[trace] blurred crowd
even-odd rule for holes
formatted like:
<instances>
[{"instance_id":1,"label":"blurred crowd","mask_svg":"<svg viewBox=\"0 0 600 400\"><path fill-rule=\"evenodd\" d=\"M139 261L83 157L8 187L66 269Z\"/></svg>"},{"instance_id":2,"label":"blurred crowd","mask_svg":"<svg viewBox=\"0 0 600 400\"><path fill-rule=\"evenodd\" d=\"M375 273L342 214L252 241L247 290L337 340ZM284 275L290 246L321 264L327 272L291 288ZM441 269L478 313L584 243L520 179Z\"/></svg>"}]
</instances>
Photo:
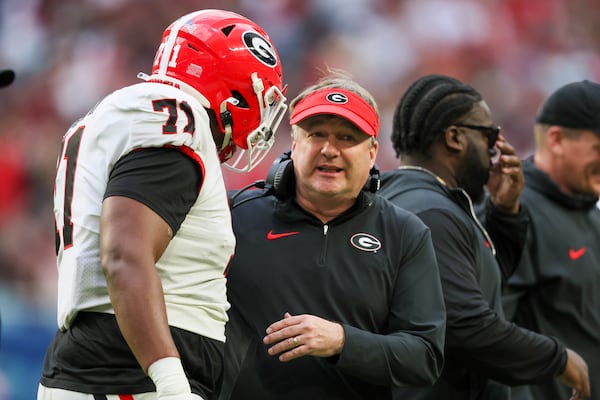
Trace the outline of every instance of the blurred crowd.
<instances>
[{"instance_id":1,"label":"blurred crowd","mask_svg":"<svg viewBox=\"0 0 600 400\"><path fill-rule=\"evenodd\" d=\"M0 5L0 69L12 68L18 77L10 87L0 89L0 313L2 324L0 339L0 399L34 399L43 354L55 328L56 269L52 201L55 163L64 131L108 92L137 81L137 72L150 72L152 61L163 30L177 17L200 8L220 8L236 11L254 20L268 32L280 53L290 99L329 68L345 70L376 97L382 117L378 163L381 169L394 168L398 162L390 145L389 134L393 109L407 84L422 74L445 73L475 86L488 102L495 120L523 158L531 154L533 117L542 99L563 83L586 78L600 82L600 3L596 0L223 0L181 0L168 2L155 0L1 0ZM275 147L260 167L245 176L224 171L227 185L233 189L265 177L271 161L289 146L289 128L283 123Z\"/></svg>"}]
</instances>

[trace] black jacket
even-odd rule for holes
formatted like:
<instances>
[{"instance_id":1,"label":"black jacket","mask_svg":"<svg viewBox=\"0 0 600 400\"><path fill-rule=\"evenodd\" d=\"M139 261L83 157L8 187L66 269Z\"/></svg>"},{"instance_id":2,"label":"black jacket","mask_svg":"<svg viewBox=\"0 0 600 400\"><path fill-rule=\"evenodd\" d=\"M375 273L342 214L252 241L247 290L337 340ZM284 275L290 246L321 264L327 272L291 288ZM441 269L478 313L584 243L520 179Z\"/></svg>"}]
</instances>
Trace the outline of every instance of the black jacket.
<instances>
[{"instance_id":1,"label":"black jacket","mask_svg":"<svg viewBox=\"0 0 600 400\"><path fill-rule=\"evenodd\" d=\"M531 159L524 161L525 187L520 200L531 220L525 249L519 266L509 281L504 293L504 303L507 315L520 325L541 333L558 337L570 348L578 352L588 364L592 390L592 399L600 400L600 210L596 207L597 197L567 195L543 172L537 169ZM552 379L531 388L536 397L551 400L569 398L570 390L556 379Z\"/></svg>"},{"instance_id":2,"label":"black jacket","mask_svg":"<svg viewBox=\"0 0 600 400\"><path fill-rule=\"evenodd\" d=\"M228 296L232 305L226 330L225 369L222 399L391 399L391 385L430 384L438 378L442 366L445 316L441 286L429 230L419 219L379 197L362 193L354 207L325 225L298 206L294 200L280 201L272 196L261 197L258 191L249 191L236 199L232 212L237 247L228 272ZM267 354L267 347L262 342L267 326L283 317L285 311L294 314L311 314L341 323L345 333L345 343L342 353L332 358L304 357L287 363Z\"/></svg>"},{"instance_id":3,"label":"black jacket","mask_svg":"<svg viewBox=\"0 0 600 400\"><path fill-rule=\"evenodd\" d=\"M447 326L444 370L438 382L431 388L398 390L396 394L397 399L461 399L507 398L509 388L494 381L510 384L516 384L544 379L555 375L565 367L566 359L565 349L558 341L520 328L504 318L501 303L501 271L495 255L495 247L490 235L477 218L470 197L462 190L449 188L428 171L416 168L392 170L384 174L380 194L400 206L417 214L430 228L439 266L447 313ZM503 262L508 266L516 261L509 258L520 255L519 231L525 229L526 221L521 212L518 217L488 214L487 223L496 237L516 247ZM503 229L493 229L499 221L503 221ZM509 225L515 233L511 238Z\"/></svg>"}]
</instances>

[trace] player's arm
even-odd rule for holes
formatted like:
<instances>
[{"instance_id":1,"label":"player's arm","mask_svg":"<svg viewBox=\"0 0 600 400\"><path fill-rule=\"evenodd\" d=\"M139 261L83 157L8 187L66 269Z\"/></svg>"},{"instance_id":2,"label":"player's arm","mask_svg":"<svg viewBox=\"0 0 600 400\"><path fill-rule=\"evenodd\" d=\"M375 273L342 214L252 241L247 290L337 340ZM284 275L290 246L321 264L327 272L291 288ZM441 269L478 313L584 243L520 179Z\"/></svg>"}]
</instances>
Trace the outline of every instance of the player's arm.
<instances>
[{"instance_id":1,"label":"player's arm","mask_svg":"<svg viewBox=\"0 0 600 400\"><path fill-rule=\"evenodd\" d=\"M179 377L187 382L179 361L179 354L170 333L161 281L155 265L179 227L197 197L201 181L201 170L192 159L173 149L153 149L136 152L122 158L112 171L102 208L100 231L101 260L111 300L121 332L142 368L150 374L160 390L150 367L159 360L166 360L171 369L180 369Z\"/></svg>"},{"instance_id":2,"label":"player's arm","mask_svg":"<svg viewBox=\"0 0 600 400\"><path fill-rule=\"evenodd\" d=\"M160 278L154 264L161 256L168 244L172 235L170 227L162 218L146 205L127 197L111 196L104 201L102 210L101 227L102 264L106 277L111 301L115 310L117 320L122 333L145 372L153 361L166 357L180 357L170 335Z\"/></svg>"}]
</instances>

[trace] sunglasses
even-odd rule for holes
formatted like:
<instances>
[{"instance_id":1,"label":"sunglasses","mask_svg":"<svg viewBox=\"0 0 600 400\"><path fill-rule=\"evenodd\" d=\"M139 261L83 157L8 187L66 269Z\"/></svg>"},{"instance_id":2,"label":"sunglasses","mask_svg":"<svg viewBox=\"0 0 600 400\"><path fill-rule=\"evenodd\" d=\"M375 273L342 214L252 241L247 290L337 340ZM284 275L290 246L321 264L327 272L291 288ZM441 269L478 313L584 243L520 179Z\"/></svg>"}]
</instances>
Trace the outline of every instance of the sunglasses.
<instances>
[{"instance_id":1,"label":"sunglasses","mask_svg":"<svg viewBox=\"0 0 600 400\"><path fill-rule=\"evenodd\" d=\"M472 125L468 124L463 124L455 123L454 126L466 128L479 131L483 133L487 136L489 149L494 149L496 142L501 131L501 127L495 125L489 126Z\"/></svg>"}]
</instances>

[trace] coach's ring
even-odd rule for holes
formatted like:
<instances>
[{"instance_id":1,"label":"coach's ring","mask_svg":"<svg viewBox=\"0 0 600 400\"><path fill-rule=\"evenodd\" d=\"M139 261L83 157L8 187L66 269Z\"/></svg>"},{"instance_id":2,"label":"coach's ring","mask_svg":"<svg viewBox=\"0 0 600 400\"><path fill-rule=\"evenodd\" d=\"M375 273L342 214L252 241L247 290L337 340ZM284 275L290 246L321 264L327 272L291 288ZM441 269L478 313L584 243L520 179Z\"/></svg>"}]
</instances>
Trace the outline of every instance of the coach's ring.
<instances>
[{"instance_id":1,"label":"coach's ring","mask_svg":"<svg viewBox=\"0 0 600 400\"><path fill-rule=\"evenodd\" d=\"M297 338L298 337L293 337L292 340L295 347L299 346L300 343L299 342Z\"/></svg>"}]
</instances>

